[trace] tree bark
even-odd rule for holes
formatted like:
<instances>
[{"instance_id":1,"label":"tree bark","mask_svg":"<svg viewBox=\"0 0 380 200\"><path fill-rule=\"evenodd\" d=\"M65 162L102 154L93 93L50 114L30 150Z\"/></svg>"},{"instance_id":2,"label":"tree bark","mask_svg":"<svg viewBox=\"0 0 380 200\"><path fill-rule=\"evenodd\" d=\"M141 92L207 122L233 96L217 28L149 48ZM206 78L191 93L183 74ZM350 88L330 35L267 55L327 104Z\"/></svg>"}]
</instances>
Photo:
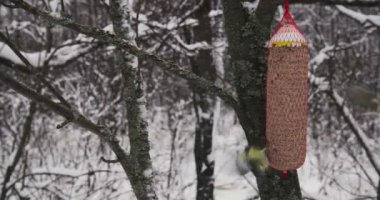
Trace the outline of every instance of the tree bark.
<instances>
[{"instance_id":1,"label":"tree bark","mask_svg":"<svg viewBox=\"0 0 380 200\"><path fill-rule=\"evenodd\" d=\"M151 160L149 153L150 148L147 127L147 123L144 118L145 106L145 100L142 81L140 72L138 69L138 64L137 57L127 53L124 49L117 48L116 53L119 67L121 71L124 81L124 86L123 97L127 111L128 129L130 144L130 158L132 171L128 175L134 192L138 200L157 199L153 185L153 176ZM110 1L111 17L114 29L116 35L125 39L135 45L134 36L134 32L130 24L130 13L132 12L128 4L129 0L115 0Z\"/></svg>"},{"instance_id":2,"label":"tree bark","mask_svg":"<svg viewBox=\"0 0 380 200\"><path fill-rule=\"evenodd\" d=\"M249 119L248 123L240 123L244 128L249 145L261 148L265 148L265 97L266 60L267 52L265 46L265 42L269 40L270 34L270 28L277 6L276 1L260 1L256 10L253 14L249 14L242 6L243 1L231 0L222 0L225 22L225 26L229 47L229 51L231 58L231 65L233 69L235 81L234 81L237 92L239 103ZM301 192L296 171L289 172L289 178L285 179L281 177L281 172L271 169L264 176L256 175L260 196L262 200L296 200L301 199Z\"/></svg>"},{"instance_id":3,"label":"tree bark","mask_svg":"<svg viewBox=\"0 0 380 200\"><path fill-rule=\"evenodd\" d=\"M215 97L208 94L208 92L193 85L193 102L197 120L196 123L194 150L197 178L196 200L213 200L214 182L214 161L211 157L212 149L212 139L214 115ZM187 34L188 43L195 42L206 42L211 45L212 41L212 30L209 17L208 15L211 10L211 1L204 1L200 7L194 12L194 16L198 21L198 26L194 27L193 34ZM215 82L216 78L216 72L211 53L211 49L203 49L198 51L198 55L190 59L192 70L195 74L212 82ZM196 0L197 4L201 3L201 0Z\"/></svg>"}]
</instances>

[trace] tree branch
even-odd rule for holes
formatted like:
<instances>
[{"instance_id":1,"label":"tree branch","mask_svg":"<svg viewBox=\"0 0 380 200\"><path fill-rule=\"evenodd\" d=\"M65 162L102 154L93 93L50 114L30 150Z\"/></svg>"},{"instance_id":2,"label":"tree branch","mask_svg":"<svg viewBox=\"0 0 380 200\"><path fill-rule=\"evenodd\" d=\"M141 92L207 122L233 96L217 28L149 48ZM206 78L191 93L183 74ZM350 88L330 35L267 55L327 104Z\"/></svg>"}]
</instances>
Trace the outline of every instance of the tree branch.
<instances>
[{"instance_id":1,"label":"tree branch","mask_svg":"<svg viewBox=\"0 0 380 200\"><path fill-rule=\"evenodd\" d=\"M114 171L108 170L92 170L94 171L89 171L85 173L79 174L80 175L65 174L53 172L40 172L28 174L26 174L21 177L17 179L11 184L7 187L7 190L12 189L16 184L17 183L25 179L25 178L39 176L56 176L68 178L78 178L84 176L91 176L96 174L97 173L110 173Z\"/></svg>"},{"instance_id":2,"label":"tree branch","mask_svg":"<svg viewBox=\"0 0 380 200\"><path fill-rule=\"evenodd\" d=\"M378 175L380 176L380 162L377 162L376 158L369 148L368 143L369 140L365 133L357 122L352 114L348 108L344 104L344 100L333 87L332 89L331 83L327 79L314 76L313 74L309 74L309 79L310 83L320 88L319 91L323 91L327 93L332 99L334 103L337 107L339 112L343 117L346 123L347 123L357 139L360 145L364 150L368 159ZM353 46L350 45L355 45L359 43L357 41L352 44L347 45L345 44L338 44L333 46L325 47L320 53L325 54L320 58L324 59L315 59L321 56L317 55L314 60L313 58L310 63L316 67L332 57L334 55L329 55L328 52L333 51L339 49L343 49L348 48Z\"/></svg>"},{"instance_id":3,"label":"tree branch","mask_svg":"<svg viewBox=\"0 0 380 200\"><path fill-rule=\"evenodd\" d=\"M138 61L136 56L130 54L123 49L116 48L115 52L117 65L121 72L123 79L123 85L122 89L123 93L124 108L127 113L125 120L128 120L128 133L130 144L130 156L131 164L134 169L132 174L128 174L130 182L136 197L139 200L155 200L157 197L154 187L152 172L152 166L150 154L149 134L147 128L147 124L144 113L146 109L144 92L143 91L142 80ZM110 2L110 16L116 36L124 39L135 45L134 31L130 23L132 9L128 4L126 0L114 0Z\"/></svg>"},{"instance_id":4,"label":"tree branch","mask_svg":"<svg viewBox=\"0 0 380 200\"><path fill-rule=\"evenodd\" d=\"M312 74L309 74L309 79L310 83L318 87L319 87L318 91L323 91L327 93L331 98L338 109L339 114L341 114L351 130L354 134L358 141L360 146L363 148L366 155L372 166L380 177L380 162L377 161L375 156L368 146L369 140L366 134L360 126L346 105L344 105L344 101L343 99L334 88L331 88L331 83L324 78L317 77ZM323 48L320 52L315 58L311 60L310 64L315 68L332 57L328 52L341 49L346 49L351 47L354 45L360 44L361 39L357 41L350 44L338 44L330 46ZM378 197L380 197L380 183L379 181L378 192Z\"/></svg>"},{"instance_id":5,"label":"tree branch","mask_svg":"<svg viewBox=\"0 0 380 200\"><path fill-rule=\"evenodd\" d=\"M367 138L366 134L361 128L348 108L344 105L344 101L342 97L333 89L329 92L329 94L338 108L338 110L343 117L345 121L349 126L352 131L356 137L360 145L364 150L371 164L374 168L377 174L380 176L380 163L378 162L377 161L375 156L371 151L368 145L369 141L368 136Z\"/></svg>"},{"instance_id":6,"label":"tree branch","mask_svg":"<svg viewBox=\"0 0 380 200\"><path fill-rule=\"evenodd\" d=\"M226 104L230 106L234 109L238 116L240 121L245 121L249 124L249 121L240 107L239 104L232 95L227 92L223 89L216 86L211 82L205 79L200 77L193 73L185 69L179 65L171 61L166 60L161 57L151 53L149 53L139 48L127 41L122 38L109 33L98 28L82 25L76 23L69 18L61 17L57 17L52 15L46 11L40 10L24 1L20 0L10 0L16 6L34 15L39 16L48 21L52 23L58 24L66 27L78 32L97 39L101 41L109 43L126 50L132 54L138 56L139 58L146 59L155 63L165 70L166 70L176 75L189 81L193 84L202 89L212 94L219 96Z\"/></svg>"},{"instance_id":7,"label":"tree branch","mask_svg":"<svg viewBox=\"0 0 380 200\"><path fill-rule=\"evenodd\" d=\"M102 126L97 125L86 119L83 115L79 115L76 119L75 117L72 122L87 130L91 131L105 141L106 141L113 151L121 164L127 175L133 173L131 168L129 165L129 157L122 147L119 145L119 141L112 133L109 128ZM60 104L56 103L32 90L0 71L0 81L22 95L32 100L45 106L50 109L54 112L62 116L67 118L74 115L73 111L66 107Z\"/></svg>"},{"instance_id":8,"label":"tree branch","mask_svg":"<svg viewBox=\"0 0 380 200\"><path fill-rule=\"evenodd\" d=\"M103 163L104 162L108 164L112 164L119 163L119 161L117 160L112 160L106 159L102 156L100 159Z\"/></svg>"},{"instance_id":9,"label":"tree branch","mask_svg":"<svg viewBox=\"0 0 380 200\"><path fill-rule=\"evenodd\" d=\"M20 141L20 143L16 151L16 153L11 164L7 167L6 172L4 176L4 179L0 197L0 200L5 200L6 198L6 194L8 190L7 185L10 180L11 177L24 152L24 150L28 142L32 129L32 123L34 116L36 112L36 106L34 102L31 102L30 105L29 109L29 113L27 117L23 126L23 132Z\"/></svg>"},{"instance_id":10,"label":"tree branch","mask_svg":"<svg viewBox=\"0 0 380 200\"><path fill-rule=\"evenodd\" d=\"M32 73L34 71L33 67L29 61L25 58L17 48L4 34L0 32L0 40L6 43L12 50L21 60L29 69ZM54 95L54 96L58 98L61 103L69 108L71 108L70 104L66 101L54 87L43 77L39 74L37 73L33 73L37 79L49 89Z\"/></svg>"},{"instance_id":11,"label":"tree branch","mask_svg":"<svg viewBox=\"0 0 380 200\"><path fill-rule=\"evenodd\" d=\"M319 3L323 5L339 5L350 6L365 7L369 7L380 6L380 1L376 0L354 0L350 1L346 0L290 0L290 3L295 4L314 4ZM281 0L276 0L278 4L281 4L285 1Z\"/></svg>"},{"instance_id":12,"label":"tree branch","mask_svg":"<svg viewBox=\"0 0 380 200\"><path fill-rule=\"evenodd\" d=\"M377 21L380 21L380 15L368 15L352 10L345 8L347 7L341 6L336 6L336 7L339 11L339 12L356 21L360 23L361 24L365 25L366 28L375 27L376 27L380 28L380 23Z\"/></svg>"},{"instance_id":13,"label":"tree branch","mask_svg":"<svg viewBox=\"0 0 380 200\"><path fill-rule=\"evenodd\" d=\"M28 53L20 51L23 56L27 58L30 63L36 70L43 66L50 65L48 66L57 67L66 66L81 57L103 45L98 42L93 42L81 41L79 35L73 42L69 42L72 40L66 40L63 44L51 49L53 51L49 52L44 50L39 52L34 52ZM0 41L0 59L8 60L16 65L25 65L23 61L16 55L12 51L8 45Z\"/></svg>"}]
</instances>

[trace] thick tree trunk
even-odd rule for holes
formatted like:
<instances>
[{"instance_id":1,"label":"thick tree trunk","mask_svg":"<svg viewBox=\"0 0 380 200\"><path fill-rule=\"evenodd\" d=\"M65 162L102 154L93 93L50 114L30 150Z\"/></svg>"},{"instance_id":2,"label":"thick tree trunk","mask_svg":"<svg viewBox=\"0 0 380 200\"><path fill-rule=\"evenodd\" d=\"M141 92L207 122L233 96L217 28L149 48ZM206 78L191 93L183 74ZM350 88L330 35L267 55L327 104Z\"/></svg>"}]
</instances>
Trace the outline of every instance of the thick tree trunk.
<instances>
[{"instance_id":1,"label":"thick tree trunk","mask_svg":"<svg viewBox=\"0 0 380 200\"><path fill-rule=\"evenodd\" d=\"M249 14L242 6L243 1L231 0L222 0L225 20L225 27L229 45L229 52L231 56L231 65L234 71L235 83L239 102L249 119L249 123L241 122L247 138L249 145L261 148L265 148L265 95L266 59L267 52L265 46L265 42L270 38L270 27L277 7L275 1L260 1L257 9L253 14ZM256 176L261 200L294 200L301 199L301 193L296 170L292 171L288 179L281 178L281 172L272 169L263 176Z\"/></svg>"},{"instance_id":2,"label":"thick tree trunk","mask_svg":"<svg viewBox=\"0 0 380 200\"><path fill-rule=\"evenodd\" d=\"M214 182L214 161L211 157L212 149L213 118L215 102L215 97L210 95L205 91L192 85L194 94L193 101L197 119L195 134L194 153L196 166L197 180L197 189L196 200L213 200ZM212 32L209 15L208 15L211 10L211 1L204 1L198 10L194 13L195 17L198 21L199 25L193 29L193 34L188 34L188 42L206 42L211 45L212 41ZM192 72L210 81L214 82L216 78L215 65L214 67L210 48L206 50L200 50L197 56L191 59ZM197 0L197 4L202 1Z\"/></svg>"},{"instance_id":3,"label":"thick tree trunk","mask_svg":"<svg viewBox=\"0 0 380 200\"><path fill-rule=\"evenodd\" d=\"M128 129L130 144L130 164L131 168L128 174L133 190L138 200L157 199L153 185L153 176L151 160L149 153L150 148L147 127L147 123L144 118L145 106L145 99L143 91L143 85L141 75L138 69L138 64L137 57L132 55L121 49L117 48L116 52L119 66L124 80L124 86L123 97L127 111ZM134 32L130 24L130 16L131 10L128 4L129 0L115 0L110 1L111 17L114 29L116 35L123 37L134 44Z\"/></svg>"}]
</instances>

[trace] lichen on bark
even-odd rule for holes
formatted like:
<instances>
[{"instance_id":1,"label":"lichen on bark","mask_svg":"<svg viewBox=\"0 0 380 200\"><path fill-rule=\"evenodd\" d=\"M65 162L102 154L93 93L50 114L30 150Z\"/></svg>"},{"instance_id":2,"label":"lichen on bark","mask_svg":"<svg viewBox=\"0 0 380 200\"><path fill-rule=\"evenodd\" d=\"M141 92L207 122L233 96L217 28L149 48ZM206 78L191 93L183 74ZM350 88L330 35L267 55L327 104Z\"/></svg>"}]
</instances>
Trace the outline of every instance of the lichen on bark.
<instances>
[{"instance_id":1,"label":"lichen on bark","mask_svg":"<svg viewBox=\"0 0 380 200\"><path fill-rule=\"evenodd\" d=\"M275 1L260 1L255 12L251 14L246 12L241 5L242 1L230 0L222 0L225 22L225 26L229 47L229 53L231 56L230 62L233 69L235 87L237 92L239 104L247 117L248 121L240 122L245 132L249 145L261 148L265 148L265 119L266 112L265 108L266 94L265 90L266 68L266 60L267 50L264 45L270 36L270 27L277 7ZM281 178L281 172L272 169L267 171L264 176L256 176L260 197L264 200L297 200L301 199L301 195L300 188L296 171L291 171L288 179Z\"/></svg>"},{"instance_id":2,"label":"lichen on bark","mask_svg":"<svg viewBox=\"0 0 380 200\"><path fill-rule=\"evenodd\" d=\"M130 169L127 174L130 180L134 192L138 200L157 199L153 185L153 178L152 173L146 173L153 170L149 153L150 148L149 141L149 135L147 129L147 123L144 118L145 106L145 99L143 89L143 84L142 79L138 65L137 57L128 53L126 50L116 47L116 57L123 79L123 94L124 104L127 114L126 120L128 121L128 132L130 143ZM134 33L130 23L130 17L131 10L128 0L115 0L110 2L111 18L115 34L120 37L124 38L132 44L136 45L134 38Z\"/></svg>"}]
</instances>

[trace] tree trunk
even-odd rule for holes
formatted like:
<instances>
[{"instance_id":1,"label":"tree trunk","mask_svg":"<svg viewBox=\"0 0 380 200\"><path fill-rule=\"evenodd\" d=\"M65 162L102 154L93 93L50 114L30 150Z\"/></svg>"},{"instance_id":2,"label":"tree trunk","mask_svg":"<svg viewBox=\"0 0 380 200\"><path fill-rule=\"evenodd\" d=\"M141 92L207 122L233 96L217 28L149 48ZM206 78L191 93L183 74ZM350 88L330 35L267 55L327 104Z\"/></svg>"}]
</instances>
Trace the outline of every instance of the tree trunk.
<instances>
[{"instance_id":1,"label":"tree trunk","mask_svg":"<svg viewBox=\"0 0 380 200\"><path fill-rule=\"evenodd\" d=\"M213 200L214 182L214 161L211 157L212 149L212 138L215 101L215 97L210 95L205 91L192 85L193 89L193 102L197 120L196 124L194 150L197 178L197 187L196 200ZM212 43L212 30L209 17L208 15L211 10L211 1L204 1L202 5L195 11L194 16L198 21L199 25L193 28L193 34L187 34L187 39L189 43L202 42ZM215 82L216 78L216 72L211 53L211 49L207 49L199 51L198 55L190 59L192 70L194 73L210 81ZM197 0L196 3L199 4L202 0Z\"/></svg>"},{"instance_id":2,"label":"tree trunk","mask_svg":"<svg viewBox=\"0 0 380 200\"><path fill-rule=\"evenodd\" d=\"M229 47L229 53L231 56L231 65L234 71L235 85L239 101L243 111L245 111L249 119L249 123L241 123L246 135L249 145L261 148L265 148L265 96L266 60L267 52L265 46L265 42L269 40L270 34L270 28L277 6L275 1L260 1L256 10L253 14L249 14L242 6L243 1L231 0L222 0L225 22L225 26ZM301 192L296 171L291 171L288 179L281 178L281 172L271 169L263 176L256 176L261 200L294 200L301 199Z\"/></svg>"},{"instance_id":3,"label":"tree trunk","mask_svg":"<svg viewBox=\"0 0 380 200\"><path fill-rule=\"evenodd\" d=\"M133 190L138 200L157 199L153 185L153 176L151 160L149 153L150 148L147 127L147 123L144 118L145 104L145 100L141 75L138 66L137 57L132 55L121 49L118 47L116 51L118 63L124 80L124 86L123 97L127 111L128 129L130 144L130 168L128 174ZM129 0L115 0L110 1L111 17L114 29L116 35L123 37L130 42L135 43L134 38L134 32L130 24L130 16L131 10L128 4Z\"/></svg>"}]
</instances>

